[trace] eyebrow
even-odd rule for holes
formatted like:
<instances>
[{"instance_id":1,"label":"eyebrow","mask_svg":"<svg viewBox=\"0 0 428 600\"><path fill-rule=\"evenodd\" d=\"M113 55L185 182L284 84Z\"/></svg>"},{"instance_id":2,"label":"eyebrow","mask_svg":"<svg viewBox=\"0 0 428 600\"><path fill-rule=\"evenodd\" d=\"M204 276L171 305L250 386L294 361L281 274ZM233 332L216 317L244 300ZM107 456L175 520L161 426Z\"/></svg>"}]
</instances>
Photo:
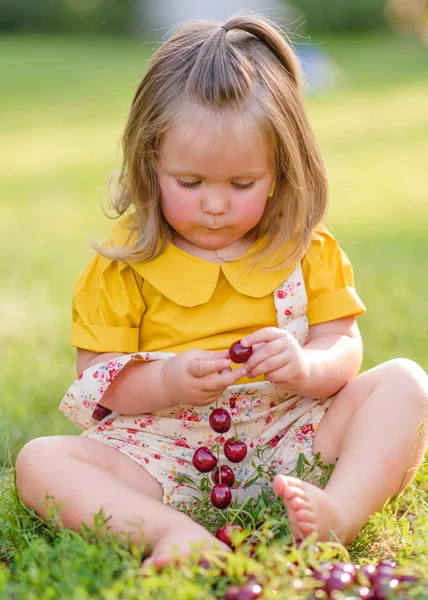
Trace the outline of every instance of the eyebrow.
<instances>
[{"instance_id":1,"label":"eyebrow","mask_svg":"<svg viewBox=\"0 0 428 600\"><path fill-rule=\"evenodd\" d=\"M178 175L191 176L195 176L201 178L203 176L195 172L187 169L173 168L166 168L168 174L177 176ZM231 179L248 178L257 178L266 175L267 171L263 170L264 171L259 171L247 172L240 174L236 174L229 178Z\"/></svg>"}]
</instances>

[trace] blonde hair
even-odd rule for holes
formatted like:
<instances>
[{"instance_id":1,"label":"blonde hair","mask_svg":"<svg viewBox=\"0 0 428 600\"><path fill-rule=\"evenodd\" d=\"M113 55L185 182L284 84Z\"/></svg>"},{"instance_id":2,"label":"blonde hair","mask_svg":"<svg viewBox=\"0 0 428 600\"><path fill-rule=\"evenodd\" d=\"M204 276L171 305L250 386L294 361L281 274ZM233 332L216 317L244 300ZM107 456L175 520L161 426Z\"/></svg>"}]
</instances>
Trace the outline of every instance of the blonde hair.
<instances>
[{"instance_id":1,"label":"blonde hair","mask_svg":"<svg viewBox=\"0 0 428 600\"><path fill-rule=\"evenodd\" d=\"M189 23L178 31L155 52L135 93L123 137L123 164L113 205L119 217L130 207L135 211L128 239L123 246L100 246L93 242L92 246L102 255L131 262L147 262L159 255L171 239L171 229L162 214L160 203L160 191L156 171L156 163L162 135L179 120L181 107L189 101L218 112L232 109L256 119L272 150L275 170L275 187L260 221L247 235L249 241L264 240L259 258L270 255L285 243L291 243L292 251L273 268L294 265L306 253L317 226L322 220L327 204L327 182L322 159L304 110L299 63L290 44L276 26L260 18L237 16L230 19L222 26L208 22ZM135 241L128 245L133 233Z\"/></svg>"}]
</instances>

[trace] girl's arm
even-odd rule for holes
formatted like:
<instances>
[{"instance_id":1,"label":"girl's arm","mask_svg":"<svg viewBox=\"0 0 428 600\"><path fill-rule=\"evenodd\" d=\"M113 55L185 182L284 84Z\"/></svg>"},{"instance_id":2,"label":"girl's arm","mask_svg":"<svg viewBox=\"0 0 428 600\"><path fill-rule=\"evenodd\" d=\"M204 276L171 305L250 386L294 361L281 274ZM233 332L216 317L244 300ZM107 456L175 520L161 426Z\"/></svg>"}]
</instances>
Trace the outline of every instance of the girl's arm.
<instances>
[{"instance_id":1,"label":"girl's arm","mask_svg":"<svg viewBox=\"0 0 428 600\"><path fill-rule=\"evenodd\" d=\"M312 397L324 398L336 393L347 383L357 375L362 363L363 350L361 336L355 318L349 317L311 326L309 330L309 339L307 345L303 349L303 353L307 357L309 372L306 382L301 389L301 395Z\"/></svg>"},{"instance_id":2,"label":"girl's arm","mask_svg":"<svg viewBox=\"0 0 428 600\"><path fill-rule=\"evenodd\" d=\"M159 360L148 362L137 360L131 360L122 370L103 395L101 404L110 410L124 414L142 414L171 407L164 389L161 377L161 369L166 360ZM124 353L96 353L78 348L76 365L78 374L96 364L106 362L124 355Z\"/></svg>"},{"instance_id":3,"label":"girl's arm","mask_svg":"<svg viewBox=\"0 0 428 600\"><path fill-rule=\"evenodd\" d=\"M129 361L111 383L102 397L101 404L107 408L125 415L137 415L170 408L179 404L202 406L210 404L220 397L227 387L235 384L244 374L242 367L233 371L229 368L228 351L218 352L199 350L190 350L176 355L168 360L155 360L151 362L145 362L138 359ZM86 350L78 349L77 358L77 367L78 373L96 364L114 359L123 355L123 353L107 353L97 354Z\"/></svg>"}]
</instances>

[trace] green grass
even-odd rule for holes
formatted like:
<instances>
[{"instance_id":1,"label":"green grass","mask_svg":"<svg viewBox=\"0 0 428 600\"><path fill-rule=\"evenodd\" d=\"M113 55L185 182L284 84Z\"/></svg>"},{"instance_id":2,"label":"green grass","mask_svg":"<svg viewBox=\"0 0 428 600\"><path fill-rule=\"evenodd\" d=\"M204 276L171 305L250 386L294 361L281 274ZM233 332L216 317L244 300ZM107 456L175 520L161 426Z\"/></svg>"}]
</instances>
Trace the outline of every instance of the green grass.
<instances>
[{"instance_id":1,"label":"green grass","mask_svg":"<svg viewBox=\"0 0 428 600\"><path fill-rule=\"evenodd\" d=\"M230 558L224 577L219 566L205 574L195 562L182 569L144 580L139 573L140 551L108 535L95 545L93 533L86 531L82 536L41 523L20 505L13 492L10 465L19 446L35 436L77 432L57 411L58 404L75 375L74 352L68 345L71 315L70 296L72 282L91 254L85 242L86 235L106 236L110 228L98 206L110 171L119 165L120 151L119 138L135 86L144 69L153 45L117 38L0 37L0 230L3 257L0 266L0 379L2 383L0 449L5 465L0 527L0 598L171 598L170 588L177 598L216 598L228 582L242 581L244 571L257 574L276 595L267 591L268 597L306 597L314 583L304 565L343 555L343 549L327 546L315 551L310 544L298 550L284 536L271 546L261 543L258 561L240 551ZM326 161L330 181L331 205L328 221L354 264L358 289L369 310L359 321L365 344L364 369L398 355L412 358L428 369L428 308L424 283L428 250L428 205L426 201L428 141L428 55L421 48L387 36L318 40L335 61L342 75L334 89L307 98L308 112ZM426 463L406 493L371 521L352 548L352 557L365 561L395 555L407 569L410 564L420 573L428 573L428 469ZM410 597L427 598L428 593L415 586ZM273 512L271 525L281 514ZM293 582L303 581L301 589Z\"/></svg>"}]
</instances>

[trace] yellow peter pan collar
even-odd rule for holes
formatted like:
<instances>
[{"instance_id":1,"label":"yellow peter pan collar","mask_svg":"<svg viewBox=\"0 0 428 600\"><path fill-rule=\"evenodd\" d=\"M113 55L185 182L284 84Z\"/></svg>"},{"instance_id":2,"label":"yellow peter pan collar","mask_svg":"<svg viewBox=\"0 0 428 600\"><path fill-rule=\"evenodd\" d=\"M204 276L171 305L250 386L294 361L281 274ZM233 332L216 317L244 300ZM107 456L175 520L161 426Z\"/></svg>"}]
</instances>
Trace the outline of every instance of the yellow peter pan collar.
<instances>
[{"instance_id":1,"label":"yellow peter pan collar","mask_svg":"<svg viewBox=\"0 0 428 600\"><path fill-rule=\"evenodd\" d=\"M267 258L259 260L255 267L250 263L253 257L247 258L250 253L251 249L240 258L230 262L219 264L208 261L190 254L169 243L163 253L148 263L129 263L130 267L163 295L175 303L185 307L193 307L208 302L214 293L221 272L237 292L255 298L260 298L273 292L289 275L293 271L294 266L273 271L264 270L271 263Z\"/></svg>"}]
</instances>

